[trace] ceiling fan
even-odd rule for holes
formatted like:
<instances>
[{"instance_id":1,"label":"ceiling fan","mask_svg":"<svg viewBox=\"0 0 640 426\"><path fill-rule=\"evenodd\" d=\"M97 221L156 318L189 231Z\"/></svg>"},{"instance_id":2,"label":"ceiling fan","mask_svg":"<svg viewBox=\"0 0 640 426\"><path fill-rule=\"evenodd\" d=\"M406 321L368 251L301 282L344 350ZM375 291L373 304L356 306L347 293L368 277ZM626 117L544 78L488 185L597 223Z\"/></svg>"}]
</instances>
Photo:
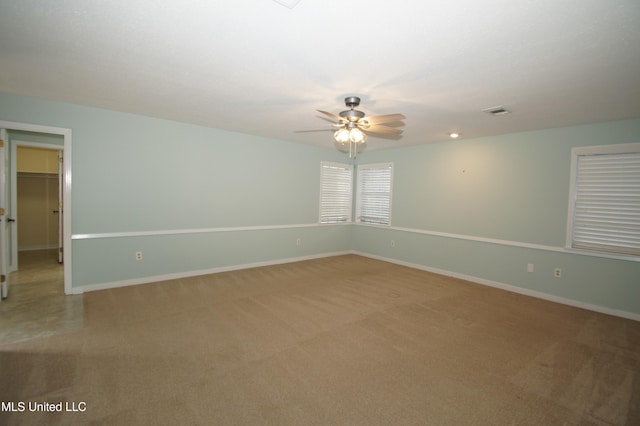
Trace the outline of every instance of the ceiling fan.
<instances>
[{"instance_id":1,"label":"ceiling fan","mask_svg":"<svg viewBox=\"0 0 640 426\"><path fill-rule=\"evenodd\" d=\"M334 134L334 138L340 145L349 145L350 158L357 150L357 146L366 142L367 137L367 133L386 135L398 136L402 134L402 130L387 124L394 123L404 125L401 121L407 118L401 114L391 114L367 117L364 112L355 109L360 103L360 97L351 96L345 98L345 105L351 109L342 111L337 115L326 111L316 110L337 122L331 126L338 129Z\"/></svg>"}]
</instances>

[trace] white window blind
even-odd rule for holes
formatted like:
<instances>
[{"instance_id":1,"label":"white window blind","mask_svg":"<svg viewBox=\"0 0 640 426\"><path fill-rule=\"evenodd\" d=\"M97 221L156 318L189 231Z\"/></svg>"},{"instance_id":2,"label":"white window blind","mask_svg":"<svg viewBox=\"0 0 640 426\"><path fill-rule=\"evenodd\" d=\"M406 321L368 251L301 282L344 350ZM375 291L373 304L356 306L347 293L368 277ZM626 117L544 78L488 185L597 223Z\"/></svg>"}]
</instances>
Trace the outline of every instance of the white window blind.
<instances>
[{"instance_id":1,"label":"white window blind","mask_svg":"<svg viewBox=\"0 0 640 426\"><path fill-rule=\"evenodd\" d=\"M393 163L382 163L378 164L359 165L357 175L357 218L358 222L383 225L390 225L391 221L391 212Z\"/></svg>"},{"instance_id":2,"label":"white window blind","mask_svg":"<svg viewBox=\"0 0 640 426\"><path fill-rule=\"evenodd\" d=\"M619 146L599 147L574 151L575 179L573 186L573 207L571 248L582 249L626 255L640 256L640 144L629 144Z\"/></svg>"},{"instance_id":3,"label":"white window blind","mask_svg":"<svg viewBox=\"0 0 640 426\"><path fill-rule=\"evenodd\" d=\"M320 223L330 223L351 222L352 213L353 165L325 162L321 162L320 193Z\"/></svg>"}]
</instances>

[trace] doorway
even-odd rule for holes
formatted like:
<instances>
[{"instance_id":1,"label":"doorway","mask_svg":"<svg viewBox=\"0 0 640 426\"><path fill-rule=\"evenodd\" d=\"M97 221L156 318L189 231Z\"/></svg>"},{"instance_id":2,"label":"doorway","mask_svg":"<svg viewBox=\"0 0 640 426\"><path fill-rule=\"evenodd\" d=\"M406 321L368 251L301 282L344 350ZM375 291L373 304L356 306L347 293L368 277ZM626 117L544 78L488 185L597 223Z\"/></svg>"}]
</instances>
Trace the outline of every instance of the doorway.
<instances>
[{"instance_id":1,"label":"doorway","mask_svg":"<svg viewBox=\"0 0 640 426\"><path fill-rule=\"evenodd\" d=\"M16 221L18 220L17 203L17 186L18 181L17 164L17 147L21 145L45 149L60 151L64 157L63 166L63 173L60 188L60 197L63 201L64 210L59 209L58 215L62 215L61 226L61 245L64 249L61 254L64 295L74 294L72 283L71 210L71 130L67 129L23 123L0 121L0 128L5 144L10 149L9 162L5 159L0 166L2 170L0 177L3 181L4 196L0 197L2 205L0 211L4 208L0 242L2 246L2 271L7 277L7 288L11 281L11 272L18 270L18 233ZM51 192L51 182L47 182L48 191ZM40 175L40 179L46 178Z\"/></svg>"}]
</instances>

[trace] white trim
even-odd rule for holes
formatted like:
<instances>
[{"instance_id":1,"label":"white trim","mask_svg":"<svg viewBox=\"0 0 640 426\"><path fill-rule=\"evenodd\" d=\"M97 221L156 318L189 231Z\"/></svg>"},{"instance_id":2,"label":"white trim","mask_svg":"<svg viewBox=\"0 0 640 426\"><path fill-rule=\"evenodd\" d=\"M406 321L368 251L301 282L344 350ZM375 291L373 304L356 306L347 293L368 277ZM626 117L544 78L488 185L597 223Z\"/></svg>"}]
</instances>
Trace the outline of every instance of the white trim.
<instances>
[{"instance_id":1,"label":"white trim","mask_svg":"<svg viewBox=\"0 0 640 426\"><path fill-rule=\"evenodd\" d=\"M51 150L64 151L64 145L58 145L51 143L52 144L46 143L33 142L18 140L11 140L17 146L46 149Z\"/></svg>"},{"instance_id":2,"label":"white trim","mask_svg":"<svg viewBox=\"0 0 640 426\"><path fill-rule=\"evenodd\" d=\"M616 144L604 145L590 146L572 147L572 155L587 155L610 154L615 154L634 153L640 151L640 143L636 142L634 143Z\"/></svg>"},{"instance_id":3,"label":"white trim","mask_svg":"<svg viewBox=\"0 0 640 426\"><path fill-rule=\"evenodd\" d=\"M358 255L416 269L465 280L474 283L501 289L507 291L553 302L584 309L596 312L624 318L636 321L640 321L640 314L619 310L583 302L523 288L503 283L441 269L379 256L353 250L352 253Z\"/></svg>"},{"instance_id":4,"label":"white trim","mask_svg":"<svg viewBox=\"0 0 640 426\"><path fill-rule=\"evenodd\" d=\"M71 132L71 129L48 126L33 124L24 123L0 120L0 127L8 130L27 131L34 132L45 133L61 135L65 135L67 132Z\"/></svg>"},{"instance_id":5,"label":"white trim","mask_svg":"<svg viewBox=\"0 0 640 426\"><path fill-rule=\"evenodd\" d=\"M358 226L372 227L380 229L411 233L448 238L479 242L516 247L523 248L569 254L606 258L636 262L640 262L640 257L634 256L627 256L579 250L557 246L553 246L531 243L474 236L444 232L409 228L359 223L353 223Z\"/></svg>"},{"instance_id":6,"label":"white trim","mask_svg":"<svg viewBox=\"0 0 640 426\"><path fill-rule=\"evenodd\" d=\"M334 226L349 226L353 225L388 230L463 240L530 249L560 253L613 259L629 261L640 262L640 257L626 256L585 251L561 247L482 237L436 231L391 226L348 222L350 223L318 223L283 225L250 226L242 227L201 228L169 230L135 231L104 233L73 234L70 239L77 240L111 238L134 237L209 233L254 231L321 227Z\"/></svg>"},{"instance_id":7,"label":"white trim","mask_svg":"<svg viewBox=\"0 0 640 426\"><path fill-rule=\"evenodd\" d=\"M577 174L578 160L579 154L575 146L571 151L570 178L570 184L568 200L567 220L566 224L565 247L567 249L571 248L572 244L573 236L574 219L575 215L574 212Z\"/></svg>"},{"instance_id":8,"label":"white trim","mask_svg":"<svg viewBox=\"0 0 640 426\"><path fill-rule=\"evenodd\" d=\"M111 238L132 237L141 237L167 235L193 234L208 233L233 232L255 231L304 228L351 225L351 223L331 223L325 224L314 223L310 224L275 225L257 226L235 227L205 228L184 229L172 230L135 231L122 232L83 234L74 234L71 236L72 240Z\"/></svg>"},{"instance_id":9,"label":"white trim","mask_svg":"<svg viewBox=\"0 0 640 426\"><path fill-rule=\"evenodd\" d=\"M68 128L63 128L0 120L0 128L9 130L26 131L54 134L63 136L63 151L65 156L64 167L64 200L65 206L63 231L64 235L64 249L63 253L64 265L64 290L65 294L72 294L72 246L71 242L72 222L72 130ZM49 147L60 146L51 143Z\"/></svg>"},{"instance_id":10,"label":"white trim","mask_svg":"<svg viewBox=\"0 0 640 426\"><path fill-rule=\"evenodd\" d=\"M244 264L226 266L200 270L146 277L119 281L93 284L73 289L75 294L82 294L85 292L97 291L142 284L154 283L164 281L225 272L260 267L276 265L316 259L351 254L351 250L334 252L305 256Z\"/></svg>"}]
</instances>

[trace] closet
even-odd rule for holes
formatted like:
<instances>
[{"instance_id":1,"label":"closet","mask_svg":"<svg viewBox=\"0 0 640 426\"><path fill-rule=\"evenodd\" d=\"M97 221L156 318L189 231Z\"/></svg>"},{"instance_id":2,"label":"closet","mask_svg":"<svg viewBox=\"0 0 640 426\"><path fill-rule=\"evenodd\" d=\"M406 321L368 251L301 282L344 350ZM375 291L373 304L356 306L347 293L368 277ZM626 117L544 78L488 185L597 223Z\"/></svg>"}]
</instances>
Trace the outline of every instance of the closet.
<instances>
[{"instance_id":1,"label":"closet","mask_svg":"<svg viewBox=\"0 0 640 426\"><path fill-rule=\"evenodd\" d=\"M59 241L59 212L58 151L48 149L18 146L17 151L17 205L18 251L32 250L54 249L58 247Z\"/></svg>"}]
</instances>

